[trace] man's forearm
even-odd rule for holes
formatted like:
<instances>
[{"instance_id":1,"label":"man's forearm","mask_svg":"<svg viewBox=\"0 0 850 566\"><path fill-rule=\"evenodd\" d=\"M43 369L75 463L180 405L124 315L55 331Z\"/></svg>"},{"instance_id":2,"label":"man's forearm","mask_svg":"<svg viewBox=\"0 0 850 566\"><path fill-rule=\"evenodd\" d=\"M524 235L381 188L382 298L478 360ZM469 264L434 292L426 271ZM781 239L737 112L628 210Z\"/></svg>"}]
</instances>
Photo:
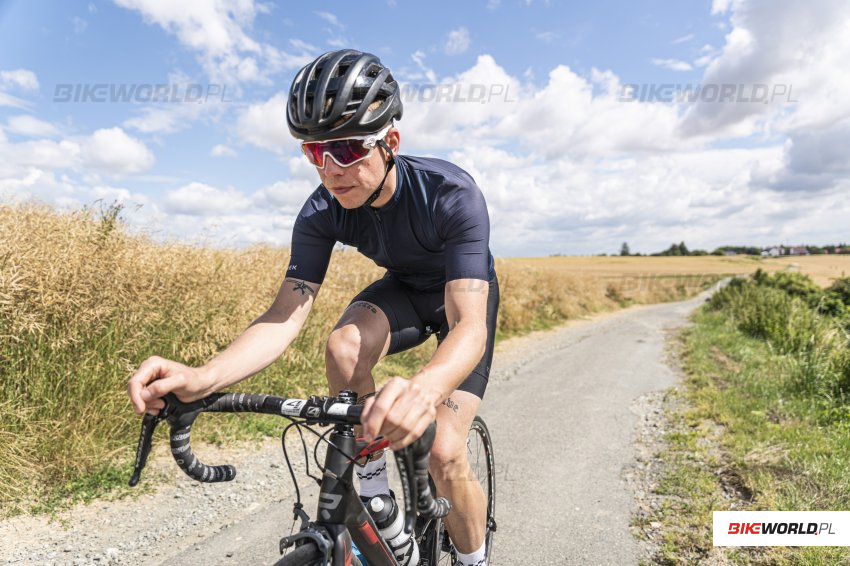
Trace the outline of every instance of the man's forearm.
<instances>
[{"instance_id":1,"label":"man's forearm","mask_svg":"<svg viewBox=\"0 0 850 566\"><path fill-rule=\"evenodd\" d=\"M426 389L435 392L435 405L441 404L464 380L472 371L481 359L485 350L487 331L486 325L479 321L459 322L448 334L431 359L411 380Z\"/></svg>"},{"instance_id":2,"label":"man's forearm","mask_svg":"<svg viewBox=\"0 0 850 566\"><path fill-rule=\"evenodd\" d=\"M283 322L270 312L266 312L256 320L225 350L199 369L208 375L211 386L209 393L226 388L265 369L279 357L297 336L304 322L292 316Z\"/></svg>"}]
</instances>

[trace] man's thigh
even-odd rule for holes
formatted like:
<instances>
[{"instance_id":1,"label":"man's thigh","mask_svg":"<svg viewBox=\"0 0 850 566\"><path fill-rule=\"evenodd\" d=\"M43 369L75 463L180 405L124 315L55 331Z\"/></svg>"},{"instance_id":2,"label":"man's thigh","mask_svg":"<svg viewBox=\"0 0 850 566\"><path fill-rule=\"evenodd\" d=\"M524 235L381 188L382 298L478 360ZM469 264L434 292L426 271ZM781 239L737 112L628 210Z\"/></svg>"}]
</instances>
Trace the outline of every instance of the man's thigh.
<instances>
[{"instance_id":1,"label":"man's thigh","mask_svg":"<svg viewBox=\"0 0 850 566\"><path fill-rule=\"evenodd\" d=\"M372 283L358 294L352 301L346 312L359 310L355 306L361 303L367 303L384 316L389 329L389 342L382 355L394 354L409 349L422 343L431 335L431 330L421 318L415 308L409 293L402 284L389 275Z\"/></svg>"}]
</instances>

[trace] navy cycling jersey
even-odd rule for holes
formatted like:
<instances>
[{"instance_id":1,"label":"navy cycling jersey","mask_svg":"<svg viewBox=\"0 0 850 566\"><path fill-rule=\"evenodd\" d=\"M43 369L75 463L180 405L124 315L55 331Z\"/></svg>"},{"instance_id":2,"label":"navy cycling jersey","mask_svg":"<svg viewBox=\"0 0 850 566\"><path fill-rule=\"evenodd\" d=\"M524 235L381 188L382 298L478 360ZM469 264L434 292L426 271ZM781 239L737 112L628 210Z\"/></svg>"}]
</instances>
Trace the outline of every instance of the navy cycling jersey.
<instances>
[{"instance_id":1,"label":"navy cycling jersey","mask_svg":"<svg viewBox=\"0 0 850 566\"><path fill-rule=\"evenodd\" d=\"M416 290L429 291L441 289L447 281L465 278L491 280L495 277L494 261L489 249L489 218L483 194L470 175L455 165L440 159L405 156L397 156L395 170L397 177L396 189L389 202L380 208L364 207L345 209L322 184L313 192L300 211L294 225L288 276L320 284L324 279L335 243L339 242L356 248L403 283Z\"/></svg>"}]
</instances>

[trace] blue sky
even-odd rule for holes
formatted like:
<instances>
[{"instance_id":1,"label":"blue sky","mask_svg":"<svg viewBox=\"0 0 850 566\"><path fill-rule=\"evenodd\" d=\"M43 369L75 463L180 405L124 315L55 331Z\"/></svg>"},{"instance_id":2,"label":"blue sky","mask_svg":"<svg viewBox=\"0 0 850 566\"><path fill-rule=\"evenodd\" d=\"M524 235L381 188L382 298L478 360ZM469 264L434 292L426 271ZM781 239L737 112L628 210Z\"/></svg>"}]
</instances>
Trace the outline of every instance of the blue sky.
<instances>
[{"instance_id":1,"label":"blue sky","mask_svg":"<svg viewBox=\"0 0 850 566\"><path fill-rule=\"evenodd\" d=\"M39 199L61 208L76 208L97 201L125 203L129 222L161 236L237 245L259 242L287 245L294 213L318 181L287 133L281 100L298 68L321 52L345 46L375 52L407 86L431 83L507 88L510 95L482 104L412 100L401 123L403 152L447 157L469 170L479 182L491 208L493 252L499 255L525 255L613 253L627 240L634 251L653 252L683 239L693 248L727 244L821 243L847 240L849 162L838 147L850 140L850 108L840 95L847 84L840 70L850 51L847 2L820 0L802 6L788 0L731 0L611 2L503 1L409 3L377 1L367 9L352 3L312 2L309 6L249 0L220 1L102 0L78 2L0 0L0 202ZM763 104L708 100L682 104L656 100L625 101L620 98L625 84L717 84L791 86L795 96ZM62 84L114 85L165 84L185 90L187 84L222 85L227 94L207 102L57 102L56 87Z\"/></svg>"}]
</instances>

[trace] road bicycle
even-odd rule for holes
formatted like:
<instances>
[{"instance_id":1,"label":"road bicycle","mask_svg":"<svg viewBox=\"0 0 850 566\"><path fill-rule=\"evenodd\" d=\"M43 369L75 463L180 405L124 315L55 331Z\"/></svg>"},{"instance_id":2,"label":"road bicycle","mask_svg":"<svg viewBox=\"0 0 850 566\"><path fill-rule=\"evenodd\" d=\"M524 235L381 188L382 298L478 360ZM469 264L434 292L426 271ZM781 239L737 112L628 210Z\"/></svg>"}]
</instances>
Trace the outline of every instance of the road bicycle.
<instances>
[{"instance_id":1,"label":"road bicycle","mask_svg":"<svg viewBox=\"0 0 850 566\"><path fill-rule=\"evenodd\" d=\"M172 393L163 397L166 406L156 415L144 415L130 487L137 485L151 449L153 434L158 423L164 420L170 425L171 452L178 466L191 478L201 482L232 481L237 472L232 465L209 466L199 460L190 446L190 432L195 419L203 412L250 412L282 416L292 422L283 429L282 444L285 459L295 487L296 501L293 506L294 519L302 521L299 531L280 540L281 556L275 566L399 566L392 552L357 493L353 483L354 466L385 450L390 442L379 438L369 444L354 436L354 426L360 423L362 406L355 404L357 397L353 391L344 391L334 397L311 396L308 400L243 393L216 393L192 403L182 403ZM452 507L445 498L435 496L434 484L428 473L429 454L436 432L436 424L432 423L421 438L408 447L394 452L402 488L405 533L414 533L420 549L419 566L450 565L456 561L457 554L442 520ZM481 484L487 498L486 549L489 564L492 556L493 534L496 530L495 513L495 471L492 444L488 429L481 417L476 417L470 429L467 444L472 472ZM320 485L316 520L312 521L302 506L300 488L287 450L286 435L294 427L299 432L306 457L307 448L302 431L308 431L318 437L312 455L322 474L320 479L310 473L308 457L306 473ZM318 449L321 444L327 445L323 467L319 462ZM361 562L352 551L353 542L366 562ZM315 425L332 427L322 433L313 429Z\"/></svg>"}]
</instances>

